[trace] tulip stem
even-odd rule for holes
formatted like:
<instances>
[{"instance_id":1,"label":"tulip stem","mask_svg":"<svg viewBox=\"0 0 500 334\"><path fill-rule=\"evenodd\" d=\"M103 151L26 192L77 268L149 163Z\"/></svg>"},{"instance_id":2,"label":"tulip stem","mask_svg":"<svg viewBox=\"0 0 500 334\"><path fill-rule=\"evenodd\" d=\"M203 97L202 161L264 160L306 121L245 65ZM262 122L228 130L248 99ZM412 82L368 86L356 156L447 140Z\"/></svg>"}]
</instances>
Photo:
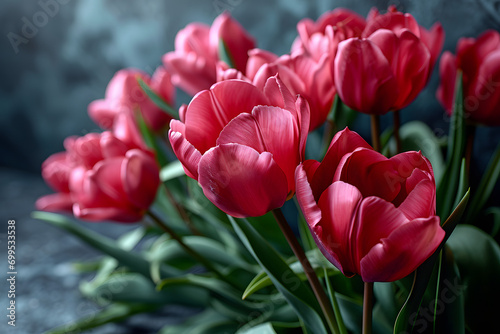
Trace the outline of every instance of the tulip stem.
<instances>
[{"instance_id":1,"label":"tulip stem","mask_svg":"<svg viewBox=\"0 0 500 334\"><path fill-rule=\"evenodd\" d=\"M379 115L371 115L371 127L372 145L375 151L380 152L381 152L380 135L380 120Z\"/></svg>"},{"instance_id":2,"label":"tulip stem","mask_svg":"<svg viewBox=\"0 0 500 334\"><path fill-rule=\"evenodd\" d=\"M362 334L372 334L372 318L373 296L373 288L374 282L364 282L364 288L363 311L363 315Z\"/></svg>"},{"instance_id":3,"label":"tulip stem","mask_svg":"<svg viewBox=\"0 0 500 334\"><path fill-rule=\"evenodd\" d=\"M330 302L316 274L292 230L287 222L285 217L280 209L276 209L272 211L278 224L293 252L301 264L308 280L317 299L331 331L336 334L339 333L338 325Z\"/></svg>"},{"instance_id":4,"label":"tulip stem","mask_svg":"<svg viewBox=\"0 0 500 334\"><path fill-rule=\"evenodd\" d=\"M400 112L399 110L395 110L393 113L393 120L394 136L396 143L396 154L397 154L401 153L402 149L401 145L400 132Z\"/></svg>"},{"instance_id":5,"label":"tulip stem","mask_svg":"<svg viewBox=\"0 0 500 334\"><path fill-rule=\"evenodd\" d=\"M195 227L184 208L178 203L174 197L169 189L165 186L164 188L166 192L166 194L168 198L177 211L182 220L186 223L187 226L194 235L200 236L202 235L200 231Z\"/></svg>"},{"instance_id":6,"label":"tulip stem","mask_svg":"<svg viewBox=\"0 0 500 334\"><path fill-rule=\"evenodd\" d=\"M157 215L150 211L147 212L149 216L161 229L171 236L171 238L178 242L178 243L186 252L188 254L194 258L202 264L207 269L211 271L216 275L222 280L226 282L232 286L235 287L233 283L227 280L227 278L216 268L212 264L212 263L189 246L185 244L181 237L171 228L160 219Z\"/></svg>"}]
</instances>

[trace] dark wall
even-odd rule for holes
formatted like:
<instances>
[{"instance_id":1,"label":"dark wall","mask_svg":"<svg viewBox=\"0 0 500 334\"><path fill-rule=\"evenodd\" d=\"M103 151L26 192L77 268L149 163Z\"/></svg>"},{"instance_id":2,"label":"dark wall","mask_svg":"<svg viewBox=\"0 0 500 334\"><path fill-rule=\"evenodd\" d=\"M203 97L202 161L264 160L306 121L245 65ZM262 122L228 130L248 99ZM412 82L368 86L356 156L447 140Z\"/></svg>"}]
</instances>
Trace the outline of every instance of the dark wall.
<instances>
[{"instance_id":1,"label":"dark wall","mask_svg":"<svg viewBox=\"0 0 500 334\"><path fill-rule=\"evenodd\" d=\"M1 36L0 46L0 166L38 172L42 161L51 153L62 150L62 139L69 135L81 135L97 129L85 113L88 103L103 96L106 85L115 71L125 67L136 67L151 73L160 62L162 54L173 49L175 33L193 20L209 23L223 10L228 10L252 34L257 38L259 47L278 53L286 53L296 35L295 25L303 17L317 18L323 12L340 6L350 8L365 16L373 5L383 10L390 4L396 4L399 9L412 13L421 25L429 27L437 20L441 21L446 32L445 49L454 49L459 36L476 36L487 28L500 29L500 1L475 0L443 1L374 1L352 0L348 1L250 0L194 0L174 1L147 0L143 1L125 0L31 0L2 0L0 7ZM443 119L443 111L434 99L438 77L436 72L432 81L414 104L403 113L403 120L422 119L436 129L447 131L447 124ZM476 155L480 157L489 156L500 139L498 128L484 129L479 131ZM187 96L179 96L180 102L187 102Z\"/></svg>"}]
</instances>

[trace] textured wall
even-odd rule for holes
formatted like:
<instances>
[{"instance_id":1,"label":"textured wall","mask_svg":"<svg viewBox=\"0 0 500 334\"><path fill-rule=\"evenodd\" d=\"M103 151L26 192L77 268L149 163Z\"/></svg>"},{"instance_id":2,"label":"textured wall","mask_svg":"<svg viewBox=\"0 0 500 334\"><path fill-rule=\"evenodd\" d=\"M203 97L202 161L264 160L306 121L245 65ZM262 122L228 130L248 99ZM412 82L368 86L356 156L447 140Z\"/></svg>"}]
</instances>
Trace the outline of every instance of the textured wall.
<instances>
[{"instance_id":1,"label":"textured wall","mask_svg":"<svg viewBox=\"0 0 500 334\"><path fill-rule=\"evenodd\" d=\"M352 0L348 1L248 0L203 0L167 1L151 0L140 1L126 0L30 0L2 0L0 7L1 36L0 61L0 166L38 171L41 161L53 152L61 150L63 137L74 134L80 135L97 129L85 113L89 102L104 95L105 86L116 70L132 66L150 72L159 64L162 55L173 48L174 37L177 31L193 20L209 23L224 9L229 10L258 41L260 47L279 53L287 52L296 34L295 25L303 17L316 18L325 11L341 6L354 9L364 16L373 5L383 10L390 3L414 15L421 25L429 27L438 19L442 22L447 35L445 49L454 49L458 36L475 36L486 28L500 29L499 1L475 0L441 1L374 1ZM440 107L433 98L438 79L436 72L432 81L414 105L403 116L403 120L412 119L416 115L436 128L447 129ZM495 141L489 140L478 146L478 156L483 156L494 149ZM486 129L478 134L483 139L499 129ZM365 128L362 119L358 124L363 134ZM187 96L180 96L186 103Z\"/></svg>"}]
</instances>

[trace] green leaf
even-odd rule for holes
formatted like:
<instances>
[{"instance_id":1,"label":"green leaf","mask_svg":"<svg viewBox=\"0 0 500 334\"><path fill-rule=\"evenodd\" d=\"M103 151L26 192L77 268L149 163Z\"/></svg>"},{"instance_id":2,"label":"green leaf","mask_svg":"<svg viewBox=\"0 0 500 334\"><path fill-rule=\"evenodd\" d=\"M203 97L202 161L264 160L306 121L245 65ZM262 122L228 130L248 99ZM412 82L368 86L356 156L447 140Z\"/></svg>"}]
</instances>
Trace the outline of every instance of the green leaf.
<instances>
[{"instance_id":1,"label":"green leaf","mask_svg":"<svg viewBox=\"0 0 500 334\"><path fill-rule=\"evenodd\" d=\"M146 95L150 98L152 102L158 106L161 110L165 112L173 118L178 119L179 119L179 114L177 110L172 107L160 96L155 93L148 84L147 84L139 77L137 77L137 81L139 85Z\"/></svg>"},{"instance_id":2,"label":"green leaf","mask_svg":"<svg viewBox=\"0 0 500 334\"><path fill-rule=\"evenodd\" d=\"M490 235L493 237L497 237L496 236L500 230L500 207L492 207L485 212L486 215L492 215L493 217L493 224Z\"/></svg>"},{"instance_id":3,"label":"green leaf","mask_svg":"<svg viewBox=\"0 0 500 334\"><path fill-rule=\"evenodd\" d=\"M139 305L117 304L113 304L108 307L98 312L86 316L75 322L61 326L57 328L47 331L46 334L62 334L79 333L113 322L118 322L128 318L135 314L153 311L158 307L155 305Z\"/></svg>"},{"instance_id":4,"label":"green leaf","mask_svg":"<svg viewBox=\"0 0 500 334\"><path fill-rule=\"evenodd\" d=\"M317 249L317 248L316 244L305 219L301 210L299 208L298 210L298 224L299 232L304 249L307 253L307 251ZM296 205L297 209L299 206L296 197L294 197L294 201Z\"/></svg>"},{"instance_id":5,"label":"green leaf","mask_svg":"<svg viewBox=\"0 0 500 334\"><path fill-rule=\"evenodd\" d=\"M177 160L177 161L172 162L163 167L160 172L160 179L163 183L164 182L180 177L185 175L185 173L181 162Z\"/></svg>"},{"instance_id":6,"label":"green leaf","mask_svg":"<svg viewBox=\"0 0 500 334\"><path fill-rule=\"evenodd\" d=\"M157 139L155 135L147 125L141 113L136 111L135 117L136 115L136 120L140 131L146 145L155 152L155 155L159 165L164 166L169 162L162 148L158 143Z\"/></svg>"},{"instance_id":7,"label":"green leaf","mask_svg":"<svg viewBox=\"0 0 500 334\"><path fill-rule=\"evenodd\" d=\"M362 312L363 314L362 304L350 298L340 294L336 294L340 309L346 326L351 332L356 333L361 333L362 331L361 327L362 323ZM372 330L374 334L389 334L391 330L382 325L375 317L372 323Z\"/></svg>"},{"instance_id":8,"label":"green leaf","mask_svg":"<svg viewBox=\"0 0 500 334\"><path fill-rule=\"evenodd\" d=\"M452 282L447 286L454 296L463 296L465 300L465 317L468 328L475 333L496 333L498 330L498 302L500 299L500 289L497 288L500 281L500 247L497 242L486 233L475 227L467 225L459 225L447 243L452 251L460 273L462 283Z\"/></svg>"},{"instance_id":9,"label":"green leaf","mask_svg":"<svg viewBox=\"0 0 500 334\"><path fill-rule=\"evenodd\" d=\"M343 103L337 94L335 97L332 107L332 111L331 116L337 130L343 130L344 128L352 125L358 115L358 112L352 109Z\"/></svg>"},{"instance_id":10,"label":"green leaf","mask_svg":"<svg viewBox=\"0 0 500 334\"><path fill-rule=\"evenodd\" d=\"M323 278L326 269L327 274L332 275L340 275L340 271L328 262L326 260L317 248L306 253L306 254L311 265L319 278ZM254 277L254 278L247 287L244 293L242 298L244 299L264 288L269 286L273 284L272 280L264 270ZM300 262L297 260L289 264L289 265L293 272L298 276L301 281L307 281L307 278L303 270L303 268Z\"/></svg>"},{"instance_id":11,"label":"green leaf","mask_svg":"<svg viewBox=\"0 0 500 334\"><path fill-rule=\"evenodd\" d=\"M231 68L235 68L235 63L233 58L227 45L223 39L219 39L218 50L219 59L224 62Z\"/></svg>"},{"instance_id":12,"label":"green leaf","mask_svg":"<svg viewBox=\"0 0 500 334\"><path fill-rule=\"evenodd\" d=\"M402 151L421 151L424 156L428 158L432 165L436 182L438 185L442 177L445 167L444 160L441 151L439 140L429 126L422 122L418 121L412 121L403 125L400 129L400 136ZM390 146L395 148L396 144L394 138L390 142Z\"/></svg>"},{"instance_id":13,"label":"green leaf","mask_svg":"<svg viewBox=\"0 0 500 334\"><path fill-rule=\"evenodd\" d=\"M110 239L88 229L84 228L65 217L59 214L36 211L31 214L33 218L45 221L70 233L92 247L114 258L122 265L127 267L131 270L147 277L149 277L149 263L141 256L133 252L126 251L119 247L114 240ZM164 276L168 276L166 272Z\"/></svg>"},{"instance_id":14,"label":"green leaf","mask_svg":"<svg viewBox=\"0 0 500 334\"><path fill-rule=\"evenodd\" d=\"M327 333L321 315L321 310L311 290L304 284L269 243L260 235L257 232L247 220L243 219L236 219L229 217L231 223L237 234L247 248L271 279L276 287L295 310L297 314L302 320L308 331L312 333Z\"/></svg>"},{"instance_id":15,"label":"green leaf","mask_svg":"<svg viewBox=\"0 0 500 334\"><path fill-rule=\"evenodd\" d=\"M336 296L335 290L333 289L333 285L331 281L331 278L329 277L327 268L323 268L324 270L324 277L326 282L327 290L330 300L331 301L333 310L338 323L338 328L340 332L340 334L346 334L348 333L344 323L338 302Z\"/></svg>"},{"instance_id":16,"label":"green leaf","mask_svg":"<svg viewBox=\"0 0 500 334\"><path fill-rule=\"evenodd\" d=\"M115 273L100 285L93 287L88 286L83 292L86 297L105 305L112 302L125 303L137 303L151 305L160 305L177 304L187 306L198 307L207 306L209 299L206 290L193 286L167 287L161 291L157 291L152 281L139 274L133 273Z\"/></svg>"},{"instance_id":17,"label":"green leaf","mask_svg":"<svg viewBox=\"0 0 500 334\"><path fill-rule=\"evenodd\" d=\"M492 192L498 181L500 174L500 145L498 145L497 149L492 157L486 170L481 180L480 184L478 188L475 192L470 205L467 211L466 222L470 224L476 223L473 221L478 215L488 200Z\"/></svg>"},{"instance_id":18,"label":"green leaf","mask_svg":"<svg viewBox=\"0 0 500 334\"><path fill-rule=\"evenodd\" d=\"M460 177L461 162L464 155L466 136L466 124L464 116L462 74L459 70L457 74L455 93L455 101L450 125L448 151L446 168L440 183L437 188L437 210L438 214L442 219L448 216L452 208L454 197L452 194L456 194Z\"/></svg>"},{"instance_id":19,"label":"green leaf","mask_svg":"<svg viewBox=\"0 0 500 334\"><path fill-rule=\"evenodd\" d=\"M250 328L241 329L235 333L238 334L285 334L290 333L290 329L300 328L300 323L290 323L270 322L266 322Z\"/></svg>"},{"instance_id":20,"label":"green leaf","mask_svg":"<svg viewBox=\"0 0 500 334\"><path fill-rule=\"evenodd\" d=\"M207 260L228 267L236 267L248 270L253 271L253 267L241 259L233 254L227 252L227 251L222 244L214 240L200 236L183 236L183 242L196 252L203 255ZM174 239L169 239L156 246L149 254L147 258L151 261L155 261L168 262L183 259L192 259L179 244Z\"/></svg>"},{"instance_id":21,"label":"green leaf","mask_svg":"<svg viewBox=\"0 0 500 334\"><path fill-rule=\"evenodd\" d=\"M212 334L233 333L238 329L238 325L235 321L221 315L211 309L208 309L190 318L183 323L176 325L169 325L162 329L158 334L177 334L181 333Z\"/></svg>"},{"instance_id":22,"label":"green leaf","mask_svg":"<svg viewBox=\"0 0 500 334\"><path fill-rule=\"evenodd\" d=\"M433 299L426 307L434 313L433 333L446 334L465 334L464 309L464 300L462 292L457 295L449 288L454 284L462 284L454 258L452 251L446 246L442 251L439 270L438 281L438 285ZM417 332L419 332L419 328L416 328Z\"/></svg>"},{"instance_id":23,"label":"green leaf","mask_svg":"<svg viewBox=\"0 0 500 334\"><path fill-rule=\"evenodd\" d=\"M467 191L469 186L468 182L468 178L466 164L465 158L463 158L461 162L460 175L460 177L457 191L455 199L454 207L457 207L459 203Z\"/></svg>"},{"instance_id":24,"label":"green leaf","mask_svg":"<svg viewBox=\"0 0 500 334\"><path fill-rule=\"evenodd\" d=\"M441 244L433 255L430 257L415 271L413 284L411 290L405 303L398 314L394 328L394 334L405 333L412 333L414 328L423 297L425 293L434 268L434 266L440 251L450 236L461 219L469 199L470 191L469 189L448 219L441 225L446 234Z\"/></svg>"}]
</instances>

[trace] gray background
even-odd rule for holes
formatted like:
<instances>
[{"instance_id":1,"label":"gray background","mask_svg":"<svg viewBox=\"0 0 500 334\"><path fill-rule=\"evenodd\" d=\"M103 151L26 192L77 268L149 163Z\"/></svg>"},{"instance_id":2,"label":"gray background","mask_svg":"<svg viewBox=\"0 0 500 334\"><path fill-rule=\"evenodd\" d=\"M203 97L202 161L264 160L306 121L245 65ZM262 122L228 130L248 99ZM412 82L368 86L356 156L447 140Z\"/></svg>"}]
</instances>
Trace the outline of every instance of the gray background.
<instances>
[{"instance_id":1,"label":"gray background","mask_svg":"<svg viewBox=\"0 0 500 334\"><path fill-rule=\"evenodd\" d=\"M62 140L68 135L81 135L98 129L86 115L87 104L104 96L105 87L115 71L125 67L136 67L150 73L161 63L161 55L173 49L175 33L193 20L210 24L222 10L228 10L258 41L258 46L279 54L286 53L296 35L295 25L303 17L317 18L323 12L341 6L355 10L365 16L373 5L383 10L393 3L400 9L412 13L420 24L428 28L437 20L441 21L446 32L445 49L454 50L459 36L476 36L487 28L500 29L500 1L474 0L442 1L362 1L234 0L141 1L123 0L60 0L58 8L50 15L44 14L42 4L52 1L2 0L0 10L0 195L2 210L1 220L16 219L18 228L18 327L12 333L38 333L91 312L93 307L80 299L77 290L79 277L72 272L69 264L72 260L90 258L96 254L72 238L42 223L30 219L29 214L37 197L50 191L39 177L40 163L51 153L62 150ZM416 101L402 113L403 121L418 119L425 121L438 133L446 133L448 128L441 108L434 98L438 78L436 70L432 80ZM474 170L482 170L500 139L499 128L481 128L478 133L473 162ZM9 39L9 32L22 36L26 20L36 27L16 52ZM91 226L112 237L121 234L127 227L107 224L97 224ZM367 117L360 117L355 128L364 136L368 135ZM111 325L97 332L102 333L126 333L124 328ZM162 322L139 321L139 325L157 329ZM0 309L4 310L5 292L3 285L0 291ZM5 318L2 311L0 318L0 332L4 332ZM179 93L178 103L189 101L187 96ZM6 258L1 255L0 272L4 271ZM0 248L4 249L6 237L2 234Z\"/></svg>"}]
</instances>

